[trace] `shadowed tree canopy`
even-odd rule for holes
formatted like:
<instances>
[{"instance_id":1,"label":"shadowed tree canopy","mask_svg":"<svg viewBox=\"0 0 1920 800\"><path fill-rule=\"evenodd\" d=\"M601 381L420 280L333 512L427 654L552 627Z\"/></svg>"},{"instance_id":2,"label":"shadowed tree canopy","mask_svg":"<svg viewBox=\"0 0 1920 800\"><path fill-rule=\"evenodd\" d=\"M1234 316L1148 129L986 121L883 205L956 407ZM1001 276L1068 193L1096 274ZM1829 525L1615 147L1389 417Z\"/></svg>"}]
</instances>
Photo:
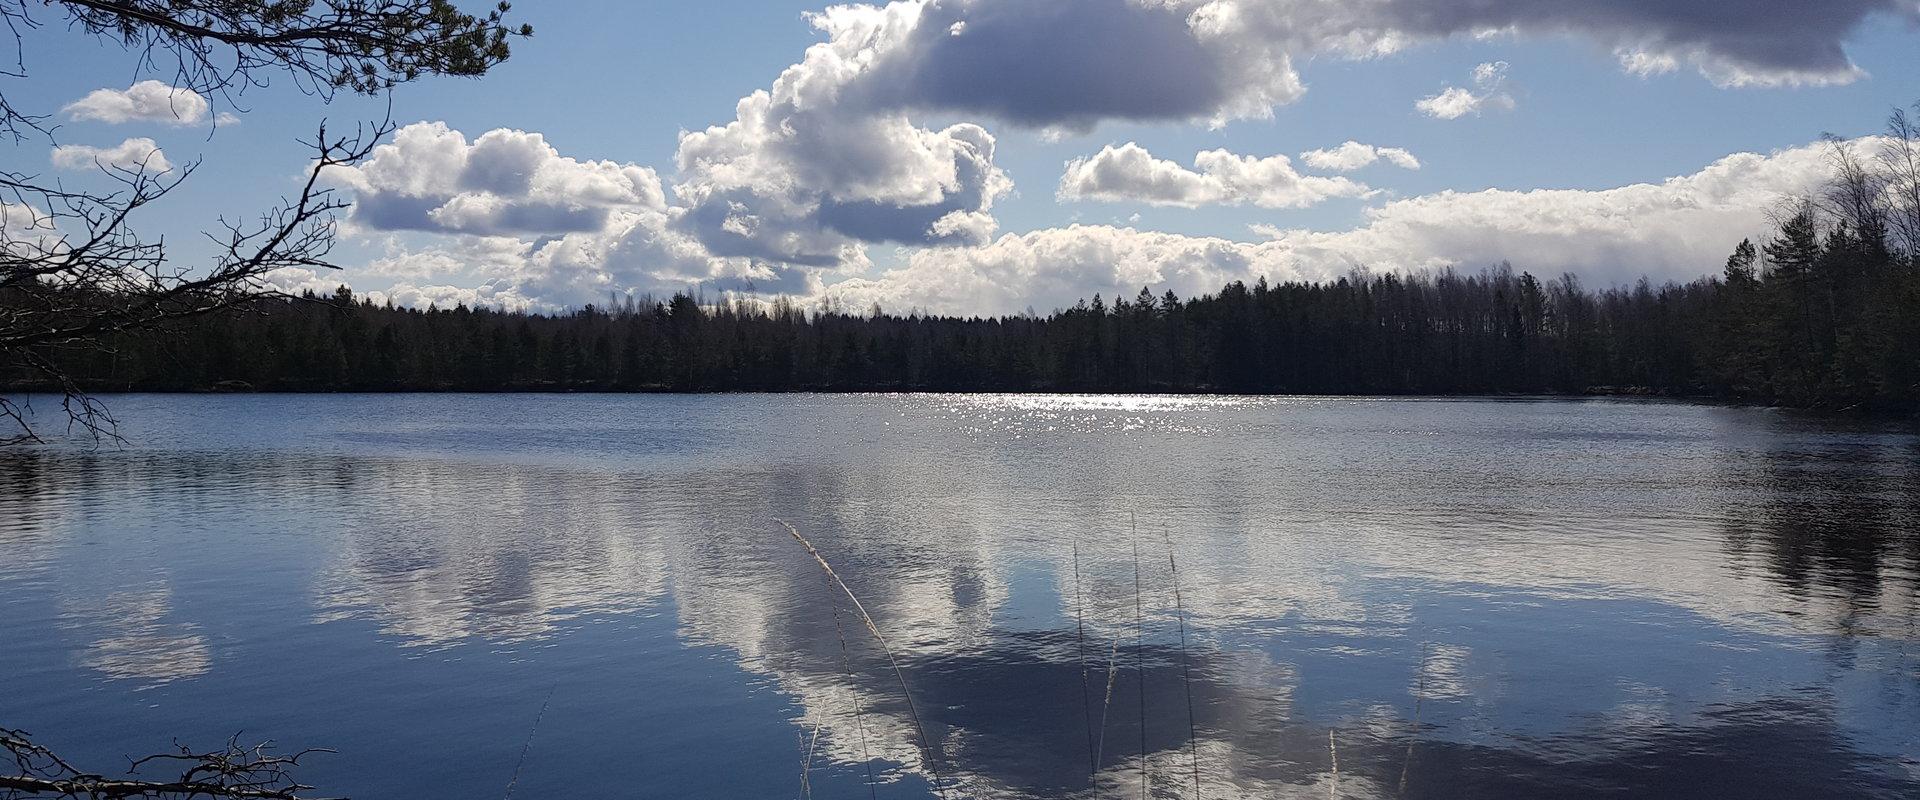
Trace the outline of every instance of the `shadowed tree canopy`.
<instances>
[{"instance_id":1,"label":"shadowed tree canopy","mask_svg":"<svg viewBox=\"0 0 1920 800\"><path fill-rule=\"evenodd\" d=\"M116 426L104 406L85 394L61 366L76 353L99 351L109 336L155 336L177 320L223 310L274 295L265 276L281 268L329 268L336 212L346 205L317 180L324 169L363 159L392 126L383 122L330 136L324 123L310 142L312 166L299 194L245 222L220 221L211 261L182 264L169 257L163 237L141 235L133 226L136 212L161 200L195 172L198 163L168 169L149 160L135 165L100 164L99 189L73 188L23 172L0 170L0 367L27 371L58 391L67 418L97 436L113 436ZM324 103L341 90L371 95L428 75L479 76L509 57L509 39L531 35L530 26L508 26L504 2L481 14L465 13L449 0L0 0L0 17L16 46L11 68L0 68L0 129L21 145L31 139L57 137L47 115L18 107L7 96L8 81L31 79L30 46L37 33L56 23L124 46L144 73L167 76L175 90L223 99L281 76ZM0 444L36 439L22 407L0 396Z\"/></svg>"}]
</instances>

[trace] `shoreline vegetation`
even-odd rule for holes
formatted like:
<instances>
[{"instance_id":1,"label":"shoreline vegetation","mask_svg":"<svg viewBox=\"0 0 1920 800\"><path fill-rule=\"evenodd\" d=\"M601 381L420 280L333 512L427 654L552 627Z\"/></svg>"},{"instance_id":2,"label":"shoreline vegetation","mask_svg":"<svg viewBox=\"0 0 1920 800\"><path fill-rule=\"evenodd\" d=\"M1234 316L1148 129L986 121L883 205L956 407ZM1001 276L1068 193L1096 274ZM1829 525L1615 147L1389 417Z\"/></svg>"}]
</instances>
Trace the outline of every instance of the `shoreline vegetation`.
<instances>
[{"instance_id":1,"label":"shoreline vegetation","mask_svg":"<svg viewBox=\"0 0 1920 800\"><path fill-rule=\"evenodd\" d=\"M1765 261L1743 241L1721 275L1680 283L1589 290L1572 274L1546 283L1505 263L1471 275L1450 269L1419 275L1356 273L1325 283L1228 283L1220 292L1183 300L1170 292L1111 301L1099 296L1045 316L959 317L802 307L786 298L708 302L693 294L627 297L557 315L465 307L417 309L374 304L343 287L333 294L264 299L233 311L189 320L160 335L125 337L102 350L46 353L89 393L741 393L992 392L1465 397L1648 397L1828 410L1908 413L1920 411L1920 334L1920 278L1911 260L1850 289L1837 279L1867 277L1868 269L1833 262L1839 229L1818 241L1797 230L1766 246L1786 261ZM0 370L0 392L59 394L63 387L24 370Z\"/></svg>"},{"instance_id":2,"label":"shoreline vegetation","mask_svg":"<svg viewBox=\"0 0 1920 800\"><path fill-rule=\"evenodd\" d=\"M1686 282L1587 290L1572 274L1547 282L1503 264L1472 274L1449 270L1413 275L1355 273L1331 282L1229 283L1218 292L1184 300L1171 292L1110 301L1099 296L1051 314L971 318L803 307L786 298L708 302L684 292L664 300L631 296L557 315L465 307L417 309L374 304L343 287L331 296L268 298L232 310L184 320L159 333L113 337L104 348L43 348L39 353L88 392L984 392L1436 396L1654 396L1818 409L1910 413L1920 404L1920 264L1885 232L1863 237L1853 221L1829 219L1810 201L1784 219L1776 237L1760 246L1741 242L1719 275ZM0 366L0 386L8 394L61 391L26 368Z\"/></svg>"},{"instance_id":3,"label":"shoreline vegetation","mask_svg":"<svg viewBox=\"0 0 1920 800\"><path fill-rule=\"evenodd\" d=\"M1920 411L1920 149L1920 128L1897 110L1878 140L1831 140L1830 176L1823 190L1779 207L1775 232L1759 244L1741 240L1718 273L1688 281L1589 289L1572 273L1545 280L1504 262L1476 272L1371 273L1359 269L1330 282L1230 282L1214 293L1187 298L1143 287L1134 296L1095 296L1049 314L959 317L760 298L621 295L558 314L463 306L418 309L375 303L343 286L330 295L270 296L95 339L37 344L0 362L0 394L144 392L959 392L1140 393L1342 396L1656 396L1836 411L1909 414ZM74 289L69 307L113 306L116 298Z\"/></svg>"}]
</instances>

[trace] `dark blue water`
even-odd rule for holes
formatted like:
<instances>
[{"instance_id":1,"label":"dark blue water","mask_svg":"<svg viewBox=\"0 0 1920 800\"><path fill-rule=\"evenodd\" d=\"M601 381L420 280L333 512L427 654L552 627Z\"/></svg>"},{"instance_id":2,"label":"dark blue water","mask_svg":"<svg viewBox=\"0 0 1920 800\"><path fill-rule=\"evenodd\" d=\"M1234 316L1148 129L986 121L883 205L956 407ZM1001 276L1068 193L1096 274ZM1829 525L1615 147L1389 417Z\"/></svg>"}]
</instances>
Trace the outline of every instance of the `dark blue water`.
<instances>
[{"instance_id":1,"label":"dark blue water","mask_svg":"<svg viewBox=\"0 0 1920 800\"><path fill-rule=\"evenodd\" d=\"M950 797L1139 797L1143 779L1153 797L1920 797L1920 437L1900 426L1668 403L996 396L130 396L108 398L131 443L116 450L72 442L0 451L0 727L23 728L70 759L112 773L130 756L239 738L339 751L306 758L297 776L329 796L418 798L519 797L930 797L936 779ZM792 522L834 564L892 646L907 692L850 605L777 520Z\"/></svg>"}]
</instances>

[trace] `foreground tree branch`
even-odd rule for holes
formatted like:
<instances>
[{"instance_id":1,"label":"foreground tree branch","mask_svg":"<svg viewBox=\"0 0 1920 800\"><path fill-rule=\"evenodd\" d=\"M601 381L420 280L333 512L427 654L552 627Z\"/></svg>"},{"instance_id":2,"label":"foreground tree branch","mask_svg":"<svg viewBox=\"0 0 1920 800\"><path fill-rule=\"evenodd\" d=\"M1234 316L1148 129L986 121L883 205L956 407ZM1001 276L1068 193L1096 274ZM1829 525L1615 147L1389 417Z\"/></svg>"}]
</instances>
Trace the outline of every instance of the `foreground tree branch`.
<instances>
[{"instance_id":1,"label":"foreground tree branch","mask_svg":"<svg viewBox=\"0 0 1920 800\"><path fill-rule=\"evenodd\" d=\"M88 800L114 800L120 798L255 798L277 800L303 800L311 787L294 782L290 772L308 754L333 752L326 750L307 750L287 755L272 755L270 742L244 748L231 738L221 750L198 752L177 744L177 752L162 753L131 760L125 777L112 778L78 769L47 748L32 741L25 731L0 728L0 770L6 769L5 760L11 760L11 772L0 772L0 800L24 800L28 798L84 798ZM168 777L157 781L133 777L148 766L156 770L167 767Z\"/></svg>"},{"instance_id":2,"label":"foreground tree branch","mask_svg":"<svg viewBox=\"0 0 1920 800\"><path fill-rule=\"evenodd\" d=\"M324 125L310 145L316 156L298 195L247 223L223 222L210 236L217 250L209 261L184 266L170 259L164 238L140 235L132 225L139 211L165 198L198 168L198 162L170 170L153 158L135 165L100 164L102 189L79 189L21 172L0 169L0 369L36 375L36 384L55 389L67 424L99 439L118 439L116 422L104 407L82 390L61 367L75 352L110 353L108 339L133 334L157 336L173 321L229 309L276 295L269 278L277 269L330 269L336 213L347 205L321 182L326 169L359 161L393 128L390 121L331 138ZM0 132L21 145L32 131L53 139L49 116L20 109L5 96L6 81L28 78L27 43L52 17L63 16L70 29L119 43L137 56L139 72L170 72L175 89L222 99L288 75L299 89L327 102L340 90L372 95L427 75L480 76L509 57L509 39L532 35L530 26L509 27L504 1L482 14L463 13L451 0L0 0L0 42L15 45L11 59L0 53ZM27 398L0 397L0 445L38 441Z\"/></svg>"},{"instance_id":3,"label":"foreground tree branch","mask_svg":"<svg viewBox=\"0 0 1920 800\"><path fill-rule=\"evenodd\" d=\"M329 99L339 90L371 95L427 75L480 76L510 56L510 38L531 36L531 26L506 24L510 4L502 2L483 14L466 14L449 0L0 0L0 33L11 33L16 51L13 68L0 67L0 74L25 77L24 34L43 25L39 11L51 6L74 29L117 42L138 55L142 71L170 74L174 87L227 98L249 87L266 85L273 74L289 75L302 90ZM12 108L0 93L0 131L45 130L43 119Z\"/></svg>"},{"instance_id":4,"label":"foreground tree branch","mask_svg":"<svg viewBox=\"0 0 1920 800\"><path fill-rule=\"evenodd\" d=\"M220 311L279 293L268 282L276 269L329 269L338 212L348 204L322 182L326 170L361 161L393 127L389 120L344 136L331 136L323 123L311 145L316 155L298 195L248 223L222 223L222 232L211 237L220 246L210 265L199 271L169 261L164 240L144 241L128 224L133 213L175 189L188 172L151 174L143 168L104 167L122 188L114 193L77 193L15 173L0 173L0 361L32 371L60 389L67 422L97 437L116 438L114 419L69 378L50 355L73 349L98 348L107 336L157 331L172 321ZM24 405L0 399L0 420L11 424L12 432L0 435L0 444L38 440Z\"/></svg>"}]
</instances>

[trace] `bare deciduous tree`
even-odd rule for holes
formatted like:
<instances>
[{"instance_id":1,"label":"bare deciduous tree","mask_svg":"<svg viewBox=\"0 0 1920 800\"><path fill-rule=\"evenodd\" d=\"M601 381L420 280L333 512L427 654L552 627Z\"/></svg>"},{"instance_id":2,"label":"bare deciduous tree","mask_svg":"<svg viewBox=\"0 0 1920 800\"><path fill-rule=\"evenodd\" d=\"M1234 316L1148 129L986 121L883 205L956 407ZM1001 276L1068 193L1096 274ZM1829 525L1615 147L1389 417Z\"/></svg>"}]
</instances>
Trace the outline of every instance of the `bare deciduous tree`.
<instances>
[{"instance_id":1,"label":"bare deciduous tree","mask_svg":"<svg viewBox=\"0 0 1920 800\"><path fill-rule=\"evenodd\" d=\"M1896 244L1912 258L1920 258L1920 123L1909 117L1905 110L1896 108L1889 117L1887 135L1877 157L1888 184L1888 193L1891 199L1891 233L1896 239ZM1920 103L1915 103L1915 110L1920 113Z\"/></svg>"}]
</instances>

